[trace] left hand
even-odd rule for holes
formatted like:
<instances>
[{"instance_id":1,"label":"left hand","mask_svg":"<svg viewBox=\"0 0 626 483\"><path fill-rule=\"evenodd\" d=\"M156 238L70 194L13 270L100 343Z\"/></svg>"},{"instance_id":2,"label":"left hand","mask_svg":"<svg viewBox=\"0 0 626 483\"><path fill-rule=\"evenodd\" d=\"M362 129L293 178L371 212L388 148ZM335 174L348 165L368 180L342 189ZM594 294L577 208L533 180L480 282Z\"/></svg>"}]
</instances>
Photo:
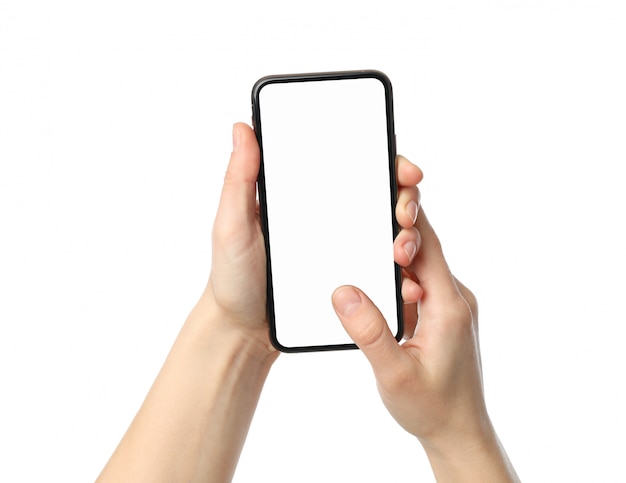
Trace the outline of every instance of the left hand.
<instances>
[{"instance_id":1,"label":"left hand","mask_svg":"<svg viewBox=\"0 0 626 483\"><path fill-rule=\"evenodd\" d=\"M220 312L220 318L224 323L224 328L232 329L240 332L242 336L256 341L268 351L276 352L269 340L266 310L266 259L263 234L261 229L256 194L256 185L260 164L260 152L254 131L246 124L238 123L233 126L233 149L225 176L220 201L213 228L212 251L212 266L208 284L202 297L211 300L213 306Z\"/></svg>"}]
</instances>

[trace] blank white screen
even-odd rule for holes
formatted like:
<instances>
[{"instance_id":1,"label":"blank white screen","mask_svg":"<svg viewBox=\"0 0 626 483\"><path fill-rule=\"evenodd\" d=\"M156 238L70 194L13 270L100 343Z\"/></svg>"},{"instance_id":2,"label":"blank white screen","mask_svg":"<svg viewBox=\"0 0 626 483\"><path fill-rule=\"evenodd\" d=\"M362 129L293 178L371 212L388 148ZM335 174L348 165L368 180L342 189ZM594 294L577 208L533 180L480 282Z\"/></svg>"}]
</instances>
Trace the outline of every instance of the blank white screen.
<instances>
[{"instance_id":1,"label":"blank white screen","mask_svg":"<svg viewBox=\"0 0 626 483\"><path fill-rule=\"evenodd\" d=\"M393 234L385 92L383 84L374 78L267 84L260 90L259 98L273 286L276 335L282 346L293 347L352 343L332 309L331 294L340 284L356 285L372 298L386 318L394 335L398 329L393 251Z\"/></svg>"}]
</instances>

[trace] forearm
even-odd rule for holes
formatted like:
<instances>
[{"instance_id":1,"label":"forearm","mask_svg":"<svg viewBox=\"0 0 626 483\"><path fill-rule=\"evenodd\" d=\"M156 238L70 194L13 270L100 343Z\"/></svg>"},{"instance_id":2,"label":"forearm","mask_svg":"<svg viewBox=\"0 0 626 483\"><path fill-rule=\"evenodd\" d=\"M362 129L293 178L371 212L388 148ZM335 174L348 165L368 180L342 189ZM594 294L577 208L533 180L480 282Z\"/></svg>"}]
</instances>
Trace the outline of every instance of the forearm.
<instances>
[{"instance_id":1,"label":"forearm","mask_svg":"<svg viewBox=\"0 0 626 483\"><path fill-rule=\"evenodd\" d=\"M489 428L479 437L468 439L464 438L454 441L438 442L434 444L422 442L435 476L437 483L472 483L476 482L487 483L516 483L520 481L508 457L495 432L489 422Z\"/></svg>"},{"instance_id":2,"label":"forearm","mask_svg":"<svg viewBox=\"0 0 626 483\"><path fill-rule=\"evenodd\" d=\"M226 482L231 480L264 382L276 355L256 341L244 337L219 320L220 315L205 300L199 303L187 320L145 401L120 444L97 481L170 482L183 481Z\"/></svg>"}]
</instances>

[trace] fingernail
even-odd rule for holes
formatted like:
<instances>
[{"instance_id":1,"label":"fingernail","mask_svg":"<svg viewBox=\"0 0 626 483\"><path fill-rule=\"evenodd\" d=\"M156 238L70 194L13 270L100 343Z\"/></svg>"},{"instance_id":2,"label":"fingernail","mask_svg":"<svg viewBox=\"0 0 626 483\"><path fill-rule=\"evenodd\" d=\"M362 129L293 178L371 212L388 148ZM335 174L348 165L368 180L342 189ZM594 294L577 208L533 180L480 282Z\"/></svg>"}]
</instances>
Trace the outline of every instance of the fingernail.
<instances>
[{"instance_id":1,"label":"fingernail","mask_svg":"<svg viewBox=\"0 0 626 483\"><path fill-rule=\"evenodd\" d=\"M417 203L413 200L410 200L406 207L406 210L411 219L413 224L416 222L418 214L418 207Z\"/></svg>"},{"instance_id":2,"label":"fingernail","mask_svg":"<svg viewBox=\"0 0 626 483\"><path fill-rule=\"evenodd\" d=\"M362 302L359 293L351 287L342 287L335 292L334 297L334 304L337 311L341 316L348 317L355 313L359 308Z\"/></svg>"},{"instance_id":3,"label":"fingernail","mask_svg":"<svg viewBox=\"0 0 626 483\"><path fill-rule=\"evenodd\" d=\"M412 241L409 241L403 245L403 248L409 259L410 260L412 260L415 255L417 248L416 244Z\"/></svg>"},{"instance_id":4,"label":"fingernail","mask_svg":"<svg viewBox=\"0 0 626 483\"><path fill-rule=\"evenodd\" d=\"M233 141L232 139L233 145L233 152L237 150L239 148L241 140L241 135L238 128L236 124L233 127L232 135Z\"/></svg>"}]
</instances>

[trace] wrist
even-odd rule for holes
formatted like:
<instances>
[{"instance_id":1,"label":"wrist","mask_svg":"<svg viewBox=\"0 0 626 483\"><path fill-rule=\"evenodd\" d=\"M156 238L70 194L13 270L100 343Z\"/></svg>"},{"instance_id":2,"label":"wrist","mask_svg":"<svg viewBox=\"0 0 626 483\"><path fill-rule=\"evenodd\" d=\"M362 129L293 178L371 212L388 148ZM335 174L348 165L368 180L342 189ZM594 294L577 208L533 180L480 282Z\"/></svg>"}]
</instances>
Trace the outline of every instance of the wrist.
<instances>
[{"instance_id":1,"label":"wrist","mask_svg":"<svg viewBox=\"0 0 626 483\"><path fill-rule=\"evenodd\" d=\"M134 481L230 481L263 385L277 354L265 344L229 323L215 305L201 300L190 313L144 403L103 473L99 481L120 481L132 473Z\"/></svg>"},{"instance_id":2,"label":"wrist","mask_svg":"<svg viewBox=\"0 0 626 483\"><path fill-rule=\"evenodd\" d=\"M484 417L479 426L471 431L457 433L426 440L420 439L436 478L437 482L470 482L481 481L486 483L493 482L518 482L519 480L488 417Z\"/></svg>"},{"instance_id":3,"label":"wrist","mask_svg":"<svg viewBox=\"0 0 626 483\"><path fill-rule=\"evenodd\" d=\"M258 366L270 368L280 353L269 342L269 332L264 314L259 321L241 321L224 310L214 301L209 290L200 299L189 315L179 336L191 340L198 349L206 353L222 353L228 357L227 353L236 354L238 359L251 362Z\"/></svg>"}]
</instances>

